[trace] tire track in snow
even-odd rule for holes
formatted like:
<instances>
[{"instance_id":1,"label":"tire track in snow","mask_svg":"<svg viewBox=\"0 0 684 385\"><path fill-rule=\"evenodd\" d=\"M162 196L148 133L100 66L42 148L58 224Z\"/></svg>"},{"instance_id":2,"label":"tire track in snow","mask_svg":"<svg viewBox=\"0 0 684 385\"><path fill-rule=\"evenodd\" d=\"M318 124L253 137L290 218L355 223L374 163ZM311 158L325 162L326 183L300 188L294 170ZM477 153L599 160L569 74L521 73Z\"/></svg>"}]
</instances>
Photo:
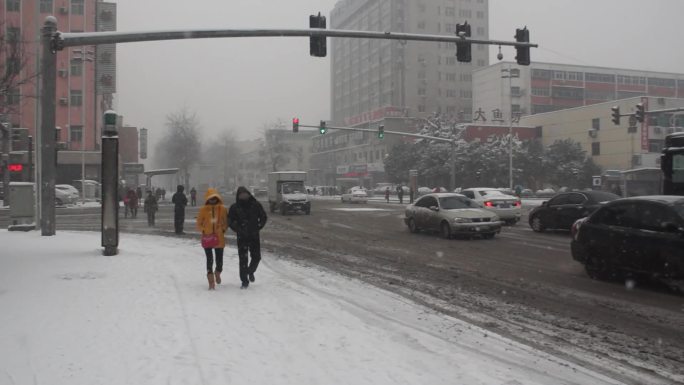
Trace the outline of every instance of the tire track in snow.
<instances>
[{"instance_id":1,"label":"tire track in snow","mask_svg":"<svg viewBox=\"0 0 684 385\"><path fill-rule=\"evenodd\" d=\"M188 319L186 307L185 300L179 287L176 277L174 275L170 275L172 280L178 297L182 313L183 320L190 345L192 350L193 356L195 360L195 365L198 371L202 385L207 385L207 381L199 360L199 355L198 350L191 332L190 324Z\"/></svg>"}]
</instances>

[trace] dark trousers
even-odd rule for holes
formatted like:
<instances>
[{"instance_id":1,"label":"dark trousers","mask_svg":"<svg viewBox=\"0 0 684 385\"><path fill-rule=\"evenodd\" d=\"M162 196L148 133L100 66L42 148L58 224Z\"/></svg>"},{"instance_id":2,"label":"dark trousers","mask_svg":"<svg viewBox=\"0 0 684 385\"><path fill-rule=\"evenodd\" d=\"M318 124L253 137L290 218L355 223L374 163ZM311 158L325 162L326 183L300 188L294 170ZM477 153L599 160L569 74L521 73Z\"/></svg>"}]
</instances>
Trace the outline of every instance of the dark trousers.
<instances>
[{"instance_id":1,"label":"dark trousers","mask_svg":"<svg viewBox=\"0 0 684 385\"><path fill-rule=\"evenodd\" d=\"M183 232L184 225L185 219L185 210L183 209L175 209L174 218L174 222L175 230L176 234L179 234Z\"/></svg>"},{"instance_id":2,"label":"dark trousers","mask_svg":"<svg viewBox=\"0 0 684 385\"><path fill-rule=\"evenodd\" d=\"M155 214L157 214L153 211L149 210L147 212L148 226L155 226Z\"/></svg>"},{"instance_id":3,"label":"dark trousers","mask_svg":"<svg viewBox=\"0 0 684 385\"><path fill-rule=\"evenodd\" d=\"M197 203L196 198L197 197L191 197L191 204L193 207L196 206Z\"/></svg>"},{"instance_id":4,"label":"dark trousers","mask_svg":"<svg viewBox=\"0 0 684 385\"><path fill-rule=\"evenodd\" d=\"M260 246L260 237L258 233L247 237L238 237L237 242L239 258L239 274L241 282L248 282L248 274L252 274L256 272L258 266L261 259ZM248 253L251 258L250 262L248 258Z\"/></svg>"},{"instance_id":5,"label":"dark trousers","mask_svg":"<svg viewBox=\"0 0 684 385\"><path fill-rule=\"evenodd\" d=\"M214 248L216 249L209 248L205 248L206 261L207 273L211 273L215 271L218 272L222 272L223 263L223 259L224 249L222 248ZM213 268L214 264L214 256L212 250L214 251L215 255L216 265L216 269Z\"/></svg>"}]
</instances>

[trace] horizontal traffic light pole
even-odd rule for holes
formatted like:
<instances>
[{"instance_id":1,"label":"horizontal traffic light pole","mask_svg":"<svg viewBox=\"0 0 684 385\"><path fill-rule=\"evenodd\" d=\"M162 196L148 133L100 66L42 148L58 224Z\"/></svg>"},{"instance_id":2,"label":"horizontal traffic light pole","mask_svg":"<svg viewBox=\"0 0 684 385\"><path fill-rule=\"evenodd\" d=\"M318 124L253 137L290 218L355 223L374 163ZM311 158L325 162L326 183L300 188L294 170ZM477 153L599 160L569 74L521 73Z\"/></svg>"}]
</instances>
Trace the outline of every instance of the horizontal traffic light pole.
<instances>
[{"instance_id":1,"label":"horizontal traffic light pole","mask_svg":"<svg viewBox=\"0 0 684 385\"><path fill-rule=\"evenodd\" d=\"M416 134L384 130L383 131L384 134L396 135L400 136L417 138L422 139L426 139L450 143L454 144L456 140L444 138L425 135ZM326 130L332 129L334 130L363 132L378 133L378 129L370 129L347 127L341 127L329 126L325 125ZM320 126L299 124L299 127L320 129Z\"/></svg>"},{"instance_id":2,"label":"horizontal traffic light pole","mask_svg":"<svg viewBox=\"0 0 684 385\"><path fill-rule=\"evenodd\" d=\"M171 40L243 37L329 37L352 38L381 39L409 41L425 41L463 43L537 48L538 44L523 42L472 39L453 35L439 35L368 31L338 30L308 29L205 29L201 30L177 30L138 32L97 32L69 33L56 32L53 37L53 51L61 50L66 47L92 45Z\"/></svg>"}]
</instances>

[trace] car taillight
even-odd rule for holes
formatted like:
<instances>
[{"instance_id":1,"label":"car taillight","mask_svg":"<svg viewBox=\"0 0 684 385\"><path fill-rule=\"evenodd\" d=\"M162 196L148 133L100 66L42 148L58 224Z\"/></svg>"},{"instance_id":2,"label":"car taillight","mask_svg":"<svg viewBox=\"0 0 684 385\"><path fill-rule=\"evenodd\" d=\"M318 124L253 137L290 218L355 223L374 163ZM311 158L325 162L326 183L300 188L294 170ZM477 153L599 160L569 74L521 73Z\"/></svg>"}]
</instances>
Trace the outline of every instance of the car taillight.
<instances>
[{"instance_id":1,"label":"car taillight","mask_svg":"<svg viewBox=\"0 0 684 385\"><path fill-rule=\"evenodd\" d=\"M521 202L520 201L516 201L513 205L516 207L520 207L521 206Z\"/></svg>"},{"instance_id":2,"label":"car taillight","mask_svg":"<svg viewBox=\"0 0 684 385\"><path fill-rule=\"evenodd\" d=\"M487 207L494 207L494 206L493 202L489 201L485 201L487 202L484 202L484 205Z\"/></svg>"}]
</instances>

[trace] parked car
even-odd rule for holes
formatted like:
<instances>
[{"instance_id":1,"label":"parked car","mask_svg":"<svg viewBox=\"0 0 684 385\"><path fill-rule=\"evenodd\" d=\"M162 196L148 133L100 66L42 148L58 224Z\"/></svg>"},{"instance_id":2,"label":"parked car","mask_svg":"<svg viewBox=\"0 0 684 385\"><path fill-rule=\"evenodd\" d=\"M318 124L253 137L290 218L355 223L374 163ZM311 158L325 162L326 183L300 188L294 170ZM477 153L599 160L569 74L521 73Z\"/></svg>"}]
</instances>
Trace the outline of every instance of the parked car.
<instances>
[{"instance_id":1,"label":"parked car","mask_svg":"<svg viewBox=\"0 0 684 385\"><path fill-rule=\"evenodd\" d=\"M428 187L419 187L417 192L417 196L419 197L424 195L432 193L432 189L431 189Z\"/></svg>"},{"instance_id":2,"label":"parked car","mask_svg":"<svg viewBox=\"0 0 684 385\"><path fill-rule=\"evenodd\" d=\"M55 185L56 189L62 190L70 194L74 200L74 201L78 201L79 197L80 199L80 194L79 190L75 187L71 185L65 184L57 184L59 185Z\"/></svg>"},{"instance_id":3,"label":"parked car","mask_svg":"<svg viewBox=\"0 0 684 385\"><path fill-rule=\"evenodd\" d=\"M607 279L623 274L669 280L684 280L684 196L644 196L639 197L614 200L604 205L587 218L579 219L572 227L573 240L571 246L573 258L583 264L589 276L596 279Z\"/></svg>"},{"instance_id":4,"label":"parked car","mask_svg":"<svg viewBox=\"0 0 684 385\"><path fill-rule=\"evenodd\" d=\"M556 191L554 189L548 188L547 189L543 189L537 190L538 191L534 194L538 197L542 197L543 198L547 197L551 197L556 194Z\"/></svg>"},{"instance_id":5,"label":"parked car","mask_svg":"<svg viewBox=\"0 0 684 385\"><path fill-rule=\"evenodd\" d=\"M404 221L411 233L416 233L422 230L433 231L439 231L444 238L448 239L455 235L479 235L485 238L493 238L501 229L502 223L497 215L480 207L478 203L462 195L453 193L431 193L420 198L413 204L406 208Z\"/></svg>"},{"instance_id":6,"label":"parked car","mask_svg":"<svg viewBox=\"0 0 684 385\"><path fill-rule=\"evenodd\" d=\"M354 189L352 188L346 193L341 196L342 203L368 203L368 196L367 192L363 189Z\"/></svg>"},{"instance_id":7,"label":"parked car","mask_svg":"<svg viewBox=\"0 0 684 385\"><path fill-rule=\"evenodd\" d=\"M515 225L522 217L521 202L519 198L515 196L505 194L497 189L491 188L470 188L461 191L461 194L480 203L482 207L494 213L506 223L510 225Z\"/></svg>"},{"instance_id":8,"label":"parked car","mask_svg":"<svg viewBox=\"0 0 684 385\"><path fill-rule=\"evenodd\" d=\"M534 192L530 189L523 189L521 192L521 197L528 198L530 198L534 196Z\"/></svg>"},{"instance_id":9,"label":"parked car","mask_svg":"<svg viewBox=\"0 0 684 385\"><path fill-rule=\"evenodd\" d=\"M55 189L55 204L58 206L70 205L76 203L78 199L78 196L74 196L70 191L62 189L56 186Z\"/></svg>"},{"instance_id":10,"label":"parked car","mask_svg":"<svg viewBox=\"0 0 684 385\"><path fill-rule=\"evenodd\" d=\"M601 191L593 191L589 192L571 192L558 194L547 202L543 202L542 205L535 208L529 213L529 224L532 229L537 232L543 232L548 229L561 230L570 230L573 223L579 219L588 216L600 207L604 203L619 199L620 197L612 193Z\"/></svg>"}]
</instances>

